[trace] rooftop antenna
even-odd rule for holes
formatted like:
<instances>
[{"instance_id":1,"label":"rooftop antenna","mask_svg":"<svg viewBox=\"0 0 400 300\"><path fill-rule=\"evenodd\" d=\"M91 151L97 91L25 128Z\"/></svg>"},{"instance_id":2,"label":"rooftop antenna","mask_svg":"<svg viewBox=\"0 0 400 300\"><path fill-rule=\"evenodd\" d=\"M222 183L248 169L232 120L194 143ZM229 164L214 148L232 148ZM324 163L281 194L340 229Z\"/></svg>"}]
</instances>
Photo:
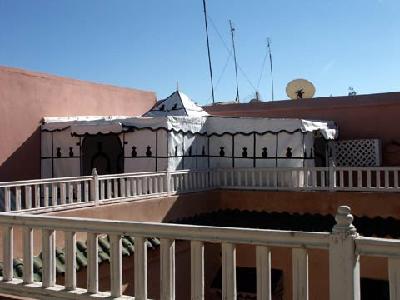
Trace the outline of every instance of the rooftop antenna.
<instances>
[{"instance_id":1,"label":"rooftop antenna","mask_svg":"<svg viewBox=\"0 0 400 300\"><path fill-rule=\"evenodd\" d=\"M179 92L179 81L177 81L176 84L176 92Z\"/></svg>"},{"instance_id":2,"label":"rooftop antenna","mask_svg":"<svg viewBox=\"0 0 400 300\"><path fill-rule=\"evenodd\" d=\"M236 82L236 102L240 102L239 100L239 96L238 79L238 73L237 62L235 45L234 40L234 34L235 28L234 28L231 20L229 20L231 35L232 42L232 46L234 57L235 68Z\"/></svg>"},{"instance_id":3,"label":"rooftop antenna","mask_svg":"<svg viewBox=\"0 0 400 300\"><path fill-rule=\"evenodd\" d=\"M206 37L207 47L208 58L209 66L210 77L211 85L211 92L212 102L214 105L215 101L214 94L213 75L211 58L209 42L208 29L207 13L206 0L203 0L203 7L205 22Z\"/></svg>"},{"instance_id":4,"label":"rooftop antenna","mask_svg":"<svg viewBox=\"0 0 400 300\"><path fill-rule=\"evenodd\" d=\"M272 101L274 101L274 89L273 72L272 54L271 45L271 40L268 36L267 41L267 46L269 54L270 64L271 83L271 91Z\"/></svg>"}]
</instances>

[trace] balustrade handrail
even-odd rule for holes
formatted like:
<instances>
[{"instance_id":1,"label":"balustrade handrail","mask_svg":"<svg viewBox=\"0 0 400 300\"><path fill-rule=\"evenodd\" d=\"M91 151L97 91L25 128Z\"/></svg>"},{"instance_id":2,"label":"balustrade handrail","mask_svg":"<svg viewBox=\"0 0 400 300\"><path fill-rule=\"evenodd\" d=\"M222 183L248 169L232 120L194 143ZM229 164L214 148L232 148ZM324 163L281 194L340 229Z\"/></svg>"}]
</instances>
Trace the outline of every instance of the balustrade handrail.
<instances>
[{"instance_id":1,"label":"balustrade handrail","mask_svg":"<svg viewBox=\"0 0 400 300\"><path fill-rule=\"evenodd\" d=\"M13 187L17 187L29 185L38 185L56 183L78 182L89 181L94 177L90 176L81 176L79 177L63 177L49 178L41 179L27 180L8 182L0 182L0 188Z\"/></svg>"},{"instance_id":2,"label":"balustrade handrail","mask_svg":"<svg viewBox=\"0 0 400 300\"><path fill-rule=\"evenodd\" d=\"M115 221L113 220L67 217L32 215L24 215L13 213L0 213L0 224L8 226L26 226L38 229L48 229L64 231L79 231L98 233L103 232L109 234L131 235L145 237L153 237L186 240L199 240L207 242L225 242L241 244L266 245L278 247L282 246L295 247L302 247L324 249L328 248L329 241L327 239L330 233L320 232L309 232L243 228L225 227L218 227L191 225L172 224L149 222Z\"/></svg>"}]
</instances>

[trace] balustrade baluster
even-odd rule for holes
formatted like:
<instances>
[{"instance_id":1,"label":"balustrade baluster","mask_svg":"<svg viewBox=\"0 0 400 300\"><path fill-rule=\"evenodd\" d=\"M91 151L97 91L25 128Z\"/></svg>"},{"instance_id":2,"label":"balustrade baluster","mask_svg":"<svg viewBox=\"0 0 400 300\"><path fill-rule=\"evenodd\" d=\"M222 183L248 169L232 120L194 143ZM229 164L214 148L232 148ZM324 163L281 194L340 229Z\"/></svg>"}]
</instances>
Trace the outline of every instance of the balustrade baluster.
<instances>
[{"instance_id":1,"label":"balustrade baluster","mask_svg":"<svg viewBox=\"0 0 400 300\"><path fill-rule=\"evenodd\" d=\"M110 267L111 275L110 273L111 279L111 296L116 298L122 296L122 248L121 235L117 234L110 234L110 242L111 246L110 253Z\"/></svg>"},{"instance_id":2,"label":"balustrade baluster","mask_svg":"<svg viewBox=\"0 0 400 300\"><path fill-rule=\"evenodd\" d=\"M52 183L51 186L51 204L52 206L56 206L58 205L57 196L58 198L57 183Z\"/></svg>"},{"instance_id":3,"label":"balustrade baluster","mask_svg":"<svg viewBox=\"0 0 400 300\"><path fill-rule=\"evenodd\" d=\"M385 188L389 188L390 187L389 174L389 170L385 170L384 173L384 181L385 179L384 186Z\"/></svg>"},{"instance_id":4,"label":"balustrade baluster","mask_svg":"<svg viewBox=\"0 0 400 300\"><path fill-rule=\"evenodd\" d=\"M120 187L120 197L126 197L126 178L121 178L119 179Z\"/></svg>"},{"instance_id":5,"label":"balustrade baluster","mask_svg":"<svg viewBox=\"0 0 400 300\"><path fill-rule=\"evenodd\" d=\"M61 204L66 204L66 186L64 182L63 182L61 183L60 184L60 200Z\"/></svg>"},{"instance_id":6,"label":"balustrade baluster","mask_svg":"<svg viewBox=\"0 0 400 300\"><path fill-rule=\"evenodd\" d=\"M44 192L44 207L48 207L49 205L49 186L48 184L44 184L43 186ZM17 204L18 206L18 202L17 200Z\"/></svg>"},{"instance_id":7,"label":"balustrade baluster","mask_svg":"<svg viewBox=\"0 0 400 300\"><path fill-rule=\"evenodd\" d=\"M203 242L199 241L191 241L191 300L200 300L204 299L204 246Z\"/></svg>"},{"instance_id":8,"label":"balustrade baluster","mask_svg":"<svg viewBox=\"0 0 400 300\"><path fill-rule=\"evenodd\" d=\"M103 180L99 180L99 184L100 188L99 189L100 191L99 200L104 200L105 198L105 181Z\"/></svg>"},{"instance_id":9,"label":"balustrade baluster","mask_svg":"<svg viewBox=\"0 0 400 300\"><path fill-rule=\"evenodd\" d=\"M22 200L21 197L21 187L17 186L19 187L16 187L16 211L20 211L21 209Z\"/></svg>"},{"instance_id":10,"label":"balustrade baluster","mask_svg":"<svg viewBox=\"0 0 400 300\"><path fill-rule=\"evenodd\" d=\"M153 188L152 190L154 194L157 194L158 192L158 178L159 177L155 176L152 178L153 184Z\"/></svg>"},{"instance_id":11,"label":"balustrade baluster","mask_svg":"<svg viewBox=\"0 0 400 300\"><path fill-rule=\"evenodd\" d=\"M86 181L84 183L84 202L88 202L90 201L89 196L89 183L90 182Z\"/></svg>"},{"instance_id":12,"label":"balustrade baluster","mask_svg":"<svg viewBox=\"0 0 400 300\"><path fill-rule=\"evenodd\" d=\"M381 188L381 170L378 169L376 172L376 182L377 188Z\"/></svg>"},{"instance_id":13,"label":"balustrade baluster","mask_svg":"<svg viewBox=\"0 0 400 300\"><path fill-rule=\"evenodd\" d=\"M175 240L162 238L160 241L160 254L161 258L160 267L160 276L161 274L160 282L161 300L175 300Z\"/></svg>"},{"instance_id":14,"label":"balustrade baluster","mask_svg":"<svg viewBox=\"0 0 400 300\"><path fill-rule=\"evenodd\" d=\"M142 177L138 177L137 182L137 195L140 196L143 194L143 187L144 183L143 182L144 178Z\"/></svg>"},{"instance_id":15,"label":"balustrade baluster","mask_svg":"<svg viewBox=\"0 0 400 300\"><path fill-rule=\"evenodd\" d=\"M308 300L308 257L307 250L302 248L292 248L292 280L293 284L292 291L292 299L297 300Z\"/></svg>"},{"instance_id":16,"label":"balustrade baluster","mask_svg":"<svg viewBox=\"0 0 400 300\"><path fill-rule=\"evenodd\" d=\"M73 203L74 201L74 192L73 188L74 186L72 182L71 182L67 184L68 190L68 203Z\"/></svg>"},{"instance_id":17,"label":"balustrade baluster","mask_svg":"<svg viewBox=\"0 0 400 300\"><path fill-rule=\"evenodd\" d=\"M256 246L256 257L257 279L257 300L272 300L271 285L271 253L269 248L265 246Z\"/></svg>"},{"instance_id":18,"label":"balustrade baluster","mask_svg":"<svg viewBox=\"0 0 400 300\"><path fill-rule=\"evenodd\" d=\"M237 187L241 187L242 185L242 178L241 174L242 175L240 170L237 170L237 181L236 185ZM232 186L234 186L234 183L232 183Z\"/></svg>"},{"instance_id":19,"label":"balustrade baluster","mask_svg":"<svg viewBox=\"0 0 400 300\"><path fill-rule=\"evenodd\" d=\"M147 192L148 194L152 194L153 192L153 178L151 177L146 177L147 183Z\"/></svg>"},{"instance_id":20,"label":"balustrade baluster","mask_svg":"<svg viewBox=\"0 0 400 300\"><path fill-rule=\"evenodd\" d=\"M136 196L138 194L137 189L137 180L133 178L132 181L132 196Z\"/></svg>"},{"instance_id":21,"label":"balustrade baluster","mask_svg":"<svg viewBox=\"0 0 400 300\"><path fill-rule=\"evenodd\" d=\"M236 246L231 243L222 243L222 299L237 299L236 278Z\"/></svg>"},{"instance_id":22,"label":"balustrade baluster","mask_svg":"<svg viewBox=\"0 0 400 300\"><path fill-rule=\"evenodd\" d=\"M6 212L12 211L11 210L11 194L10 187L5 187L4 194L4 203L5 201L4 208Z\"/></svg>"},{"instance_id":23,"label":"balustrade baluster","mask_svg":"<svg viewBox=\"0 0 400 300\"><path fill-rule=\"evenodd\" d=\"M132 195L131 179L132 178L127 178L126 181L126 195L127 197L131 197Z\"/></svg>"},{"instance_id":24,"label":"balustrade baluster","mask_svg":"<svg viewBox=\"0 0 400 300\"><path fill-rule=\"evenodd\" d=\"M71 290L75 290L76 288L76 233L74 232L65 232L65 261L66 259L65 266L65 285L66 289Z\"/></svg>"},{"instance_id":25,"label":"balustrade baluster","mask_svg":"<svg viewBox=\"0 0 400 300\"><path fill-rule=\"evenodd\" d=\"M134 275L135 297L136 300L147 300L147 243L145 237L135 237L134 244L135 249L134 254Z\"/></svg>"},{"instance_id":26,"label":"balustrade baluster","mask_svg":"<svg viewBox=\"0 0 400 300\"><path fill-rule=\"evenodd\" d=\"M39 207L41 206L41 202L40 199L41 201L40 197L41 199L40 191L40 185L35 185L34 188L35 205L35 207Z\"/></svg>"},{"instance_id":27,"label":"balustrade baluster","mask_svg":"<svg viewBox=\"0 0 400 300\"><path fill-rule=\"evenodd\" d=\"M348 185L351 190L353 187L353 169L350 168L348 171L348 183L349 181Z\"/></svg>"},{"instance_id":28,"label":"balustrade baluster","mask_svg":"<svg viewBox=\"0 0 400 300\"><path fill-rule=\"evenodd\" d=\"M111 199L113 197L112 186L113 188L112 184L112 180L108 179L105 179L107 188L107 199Z\"/></svg>"},{"instance_id":29,"label":"balustrade baluster","mask_svg":"<svg viewBox=\"0 0 400 300\"><path fill-rule=\"evenodd\" d=\"M225 188L228 184L227 176L227 172L226 170L222 170L223 174L223 184ZM233 176L231 176L231 181L233 181Z\"/></svg>"},{"instance_id":30,"label":"balustrade baluster","mask_svg":"<svg viewBox=\"0 0 400 300\"><path fill-rule=\"evenodd\" d=\"M363 183L362 172L361 170L357 170L357 188L363 188Z\"/></svg>"},{"instance_id":31,"label":"balustrade baluster","mask_svg":"<svg viewBox=\"0 0 400 300\"><path fill-rule=\"evenodd\" d=\"M98 290L98 235L99 234L91 232L87 234L87 256L88 260L87 269L87 289L89 293L97 294Z\"/></svg>"},{"instance_id":32,"label":"balustrade baluster","mask_svg":"<svg viewBox=\"0 0 400 300\"><path fill-rule=\"evenodd\" d=\"M82 202L82 189L81 191L82 182L76 182L75 188L76 192L76 200L78 203Z\"/></svg>"},{"instance_id":33,"label":"balustrade baluster","mask_svg":"<svg viewBox=\"0 0 400 300\"><path fill-rule=\"evenodd\" d=\"M367 188L371 188L372 187L371 182L371 169L367 169Z\"/></svg>"},{"instance_id":34,"label":"balustrade baluster","mask_svg":"<svg viewBox=\"0 0 400 300\"><path fill-rule=\"evenodd\" d=\"M24 227L23 230L23 282L29 284L33 282L33 229L30 227Z\"/></svg>"},{"instance_id":35,"label":"balustrade baluster","mask_svg":"<svg viewBox=\"0 0 400 300\"><path fill-rule=\"evenodd\" d=\"M55 249L56 234L54 230L46 229L42 229L42 259L43 263L42 268L42 284L45 288L54 286L56 282L56 247Z\"/></svg>"},{"instance_id":36,"label":"balustrade baluster","mask_svg":"<svg viewBox=\"0 0 400 300\"><path fill-rule=\"evenodd\" d=\"M32 208L32 189L30 185L26 186L25 187L25 208L28 209Z\"/></svg>"},{"instance_id":37,"label":"balustrade baluster","mask_svg":"<svg viewBox=\"0 0 400 300\"><path fill-rule=\"evenodd\" d=\"M119 185L117 177L116 179L112 179L113 185L113 197L111 198L115 198L114 199L119 197Z\"/></svg>"},{"instance_id":38,"label":"balustrade baluster","mask_svg":"<svg viewBox=\"0 0 400 300\"><path fill-rule=\"evenodd\" d=\"M9 226L4 226L3 229L3 281L12 281L13 279L13 227Z\"/></svg>"},{"instance_id":39,"label":"balustrade baluster","mask_svg":"<svg viewBox=\"0 0 400 300\"><path fill-rule=\"evenodd\" d=\"M159 177L158 175L158 191L159 193L163 193L165 192L164 187L164 178L161 174Z\"/></svg>"}]
</instances>

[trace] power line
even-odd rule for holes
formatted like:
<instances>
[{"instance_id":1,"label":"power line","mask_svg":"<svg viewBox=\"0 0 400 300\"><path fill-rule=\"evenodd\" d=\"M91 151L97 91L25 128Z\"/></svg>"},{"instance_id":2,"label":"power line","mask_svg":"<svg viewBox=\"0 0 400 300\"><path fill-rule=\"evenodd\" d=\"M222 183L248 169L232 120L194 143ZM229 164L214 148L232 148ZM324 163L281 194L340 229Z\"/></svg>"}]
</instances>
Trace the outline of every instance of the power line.
<instances>
[{"instance_id":1,"label":"power line","mask_svg":"<svg viewBox=\"0 0 400 300\"><path fill-rule=\"evenodd\" d=\"M207 16L207 17L210 22L210 24L213 28L217 34L228 54L232 55L232 51L227 44L219 31L216 26L212 18L208 15ZM257 91L256 87L254 85L239 64L237 64L238 69L242 75L246 80L249 85L255 90L253 91Z\"/></svg>"}]
</instances>

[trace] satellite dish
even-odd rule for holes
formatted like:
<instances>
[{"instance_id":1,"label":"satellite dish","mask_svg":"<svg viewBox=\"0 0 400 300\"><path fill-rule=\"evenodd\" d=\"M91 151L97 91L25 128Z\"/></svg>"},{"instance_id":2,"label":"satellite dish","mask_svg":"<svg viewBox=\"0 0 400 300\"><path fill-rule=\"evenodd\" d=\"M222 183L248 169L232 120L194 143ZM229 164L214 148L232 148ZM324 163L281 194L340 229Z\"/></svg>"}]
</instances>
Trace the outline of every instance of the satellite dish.
<instances>
[{"instance_id":1,"label":"satellite dish","mask_svg":"<svg viewBox=\"0 0 400 300\"><path fill-rule=\"evenodd\" d=\"M287 96L291 99L293 99L312 98L314 95L316 90L314 86L311 82L304 79L297 79L288 83L286 89Z\"/></svg>"}]
</instances>

